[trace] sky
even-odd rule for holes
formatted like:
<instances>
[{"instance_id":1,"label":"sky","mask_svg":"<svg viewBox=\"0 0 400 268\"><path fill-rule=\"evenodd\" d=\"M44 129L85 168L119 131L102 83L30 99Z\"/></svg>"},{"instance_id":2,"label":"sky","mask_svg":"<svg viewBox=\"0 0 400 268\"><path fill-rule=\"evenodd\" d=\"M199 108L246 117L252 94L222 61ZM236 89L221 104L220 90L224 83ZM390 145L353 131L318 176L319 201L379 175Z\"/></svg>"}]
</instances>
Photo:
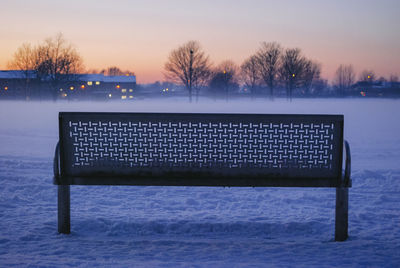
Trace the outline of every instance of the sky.
<instances>
[{"instance_id":1,"label":"sky","mask_svg":"<svg viewBox=\"0 0 400 268\"><path fill-rule=\"evenodd\" d=\"M26 42L36 44L61 32L67 40L73 44L81 55L87 69L100 69L115 66L136 72L138 84L164 80L163 68L170 52L190 40L197 40L215 65L229 58L239 65L257 51L261 43L276 41L286 48L299 47L307 57L322 64L322 77L331 80L339 64L352 64L358 73L364 70L372 70L379 76L388 77L392 74L400 75L400 0L284 0L280 1L258 0L189 0L146 0L140 1L130 0L70 0L66 1L50 0L0 0L0 69L7 69L7 63L19 46Z\"/></svg>"}]
</instances>

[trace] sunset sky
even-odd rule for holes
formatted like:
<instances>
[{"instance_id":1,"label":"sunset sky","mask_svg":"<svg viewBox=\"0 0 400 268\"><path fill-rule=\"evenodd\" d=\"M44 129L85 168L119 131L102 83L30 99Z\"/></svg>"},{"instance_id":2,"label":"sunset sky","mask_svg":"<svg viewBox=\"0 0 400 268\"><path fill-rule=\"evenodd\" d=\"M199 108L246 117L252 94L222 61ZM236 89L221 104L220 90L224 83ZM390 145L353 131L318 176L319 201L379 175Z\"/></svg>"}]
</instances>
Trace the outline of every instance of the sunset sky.
<instances>
[{"instance_id":1,"label":"sunset sky","mask_svg":"<svg viewBox=\"0 0 400 268\"><path fill-rule=\"evenodd\" d=\"M239 64L258 49L262 41L276 41L285 47L300 47L306 56L322 64L322 76L331 80L339 64L352 64L358 73L365 69L373 69L378 76L400 75L400 0L340 0L334 1L312 0L290 0L274 1L261 0L233 1L218 0L208 1L150 0L144 1L112 0L70 0L66 1L48 0L25 1L13 0L0 0L0 37L0 69L6 69L8 62L17 48L25 42L36 44L61 32L67 40L74 44L82 56L87 69L99 69L114 66L135 71L138 83L146 83L164 79L162 72L164 64L171 50L190 40L198 40L215 65L228 58Z\"/></svg>"}]
</instances>

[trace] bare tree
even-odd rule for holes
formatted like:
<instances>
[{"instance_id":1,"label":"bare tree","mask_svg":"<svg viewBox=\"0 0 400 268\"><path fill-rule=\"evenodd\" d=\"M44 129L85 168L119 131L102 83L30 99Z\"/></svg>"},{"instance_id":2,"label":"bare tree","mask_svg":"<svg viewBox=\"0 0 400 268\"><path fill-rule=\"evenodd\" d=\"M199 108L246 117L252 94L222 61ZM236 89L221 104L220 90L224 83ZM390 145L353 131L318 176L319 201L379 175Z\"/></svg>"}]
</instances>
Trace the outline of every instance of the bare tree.
<instances>
[{"instance_id":1,"label":"bare tree","mask_svg":"<svg viewBox=\"0 0 400 268\"><path fill-rule=\"evenodd\" d=\"M29 99L31 94L29 89L30 77L31 72L35 69L35 54L34 50L30 44L29 43L25 43L20 47L18 48L16 52L15 52L11 61L7 64L8 69L19 70L23 71L25 83L25 99Z\"/></svg>"},{"instance_id":2,"label":"bare tree","mask_svg":"<svg viewBox=\"0 0 400 268\"><path fill-rule=\"evenodd\" d=\"M192 89L196 89L196 100L198 100L199 87L205 85L210 75L211 65L208 58L202 50L200 44L196 41L190 41L171 52L167 61L164 66L165 72L165 76L169 81L183 85L189 90L189 101L192 102Z\"/></svg>"},{"instance_id":3,"label":"bare tree","mask_svg":"<svg viewBox=\"0 0 400 268\"><path fill-rule=\"evenodd\" d=\"M276 86L277 82L277 78L279 70L280 64L279 59L280 61L280 56L282 52L282 48L278 43L274 42L267 43L263 42L261 46L256 55L258 60L260 76L270 90L270 95L271 99L273 98L274 90Z\"/></svg>"},{"instance_id":4,"label":"bare tree","mask_svg":"<svg viewBox=\"0 0 400 268\"><path fill-rule=\"evenodd\" d=\"M321 65L311 60L306 60L305 63L304 67L303 80L303 86L305 90L305 95L310 95L311 93L312 87L314 86L314 82L318 80L320 77L321 69Z\"/></svg>"},{"instance_id":5,"label":"bare tree","mask_svg":"<svg viewBox=\"0 0 400 268\"><path fill-rule=\"evenodd\" d=\"M226 60L219 64L212 74L210 79L209 86L214 92L214 97L219 92L223 92L227 102L229 98L229 92L239 88L238 81L239 68L234 62L230 60Z\"/></svg>"},{"instance_id":6,"label":"bare tree","mask_svg":"<svg viewBox=\"0 0 400 268\"><path fill-rule=\"evenodd\" d=\"M240 68L241 70L241 77L246 87L248 87L250 90L252 98L254 97L256 89L259 84L260 78L259 71L259 67L258 60L257 56L253 55L244 61Z\"/></svg>"},{"instance_id":7,"label":"bare tree","mask_svg":"<svg viewBox=\"0 0 400 268\"><path fill-rule=\"evenodd\" d=\"M301 51L298 47L293 49L286 49L281 58L281 65L279 74L281 81L285 84L287 92L287 96L288 100L292 101L292 94L294 89L301 86L302 82L304 81L304 77L306 66L308 61L305 57L301 55Z\"/></svg>"},{"instance_id":8,"label":"bare tree","mask_svg":"<svg viewBox=\"0 0 400 268\"><path fill-rule=\"evenodd\" d=\"M82 59L75 48L64 39L61 33L55 37L46 39L43 43L32 48L30 44L24 44L18 49L9 65L25 71L32 70L36 71L38 78L49 82L50 86L51 94L54 100L56 99L58 92L58 84L63 80L69 79L71 75L81 72L83 69L83 64Z\"/></svg>"},{"instance_id":9,"label":"bare tree","mask_svg":"<svg viewBox=\"0 0 400 268\"><path fill-rule=\"evenodd\" d=\"M344 96L347 89L348 91L353 84L354 84L355 80L355 73L352 65L345 65L341 64L338 68L335 73L334 81L333 85L338 91L340 95Z\"/></svg>"},{"instance_id":10,"label":"bare tree","mask_svg":"<svg viewBox=\"0 0 400 268\"><path fill-rule=\"evenodd\" d=\"M25 42L22 46L17 49L13 56L13 59L7 64L9 69L22 70L24 71L33 70L34 66L34 50L30 44Z\"/></svg>"},{"instance_id":11,"label":"bare tree","mask_svg":"<svg viewBox=\"0 0 400 268\"><path fill-rule=\"evenodd\" d=\"M376 78L375 75L374 71L370 70L364 70L360 75L359 81L360 80L361 82L365 82L372 83L375 79Z\"/></svg>"},{"instance_id":12,"label":"bare tree","mask_svg":"<svg viewBox=\"0 0 400 268\"><path fill-rule=\"evenodd\" d=\"M98 73L108 76L122 76L127 75L129 76L134 75L136 74L132 71L126 70L125 71L120 69L119 67L113 66L111 67L106 68L108 69L103 69Z\"/></svg>"}]
</instances>

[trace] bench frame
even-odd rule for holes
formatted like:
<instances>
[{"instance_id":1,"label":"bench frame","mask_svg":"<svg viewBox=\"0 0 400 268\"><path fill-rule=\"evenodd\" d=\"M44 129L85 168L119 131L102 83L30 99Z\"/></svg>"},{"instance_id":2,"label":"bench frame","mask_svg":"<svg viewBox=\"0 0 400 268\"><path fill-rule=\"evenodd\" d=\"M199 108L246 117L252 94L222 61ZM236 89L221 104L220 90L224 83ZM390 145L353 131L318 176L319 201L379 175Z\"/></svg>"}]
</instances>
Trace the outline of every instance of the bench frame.
<instances>
[{"instance_id":1,"label":"bench frame","mask_svg":"<svg viewBox=\"0 0 400 268\"><path fill-rule=\"evenodd\" d=\"M342 139L344 146L344 153L340 161L344 167L341 172L340 181L336 186L327 185L323 183L322 184L317 181L311 184L306 179L300 178L283 182L274 178L266 179L264 178L262 184L256 182L258 180L236 180L232 183L228 183L229 180L223 180L216 185L215 182L205 179L196 178L190 181L180 179L174 180L169 179L167 185L163 179L157 178L149 180L149 178L141 179L136 178L132 181L132 177L126 176L122 176L116 177L113 183L104 180L100 177L93 180L93 177L88 180L84 178L74 178L73 182L67 179L63 180L61 175L62 163L62 155L60 151L60 142L62 141L61 116L60 112L60 141L56 147L54 161L54 184L58 186L58 233L70 234L71 227L70 220L70 185L138 185L177 186L206 186L249 187L336 187L335 228L335 241L345 241L348 237L348 188L352 186L350 177L351 171L351 162L350 147L348 142ZM113 113L114 117L118 117L119 113ZM323 117L325 115L318 115Z\"/></svg>"}]
</instances>

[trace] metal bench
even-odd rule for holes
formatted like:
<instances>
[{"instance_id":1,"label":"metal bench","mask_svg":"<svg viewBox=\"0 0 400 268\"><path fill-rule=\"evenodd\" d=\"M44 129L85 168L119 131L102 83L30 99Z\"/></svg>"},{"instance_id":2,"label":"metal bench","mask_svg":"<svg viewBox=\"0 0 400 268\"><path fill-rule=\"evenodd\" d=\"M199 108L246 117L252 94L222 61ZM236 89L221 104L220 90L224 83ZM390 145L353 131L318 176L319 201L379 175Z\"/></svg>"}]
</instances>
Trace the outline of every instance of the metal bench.
<instances>
[{"instance_id":1,"label":"metal bench","mask_svg":"<svg viewBox=\"0 0 400 268\"><path fill-rule=\"evenodd\" d=\"M66 234L70 233L70 185L127 185L172 186L307 187L336 187L335 241L345 241L348 236L348 189L351 185L350 174L350 151L348 143L343 140L343 123L344 119L342 115L282 115L260 114L198 114L176 113L100 113L60 112L59 117L59 142L56 147L54 166L54 184L58 185L58 232Z\"/></svg>"}]
</instances>

